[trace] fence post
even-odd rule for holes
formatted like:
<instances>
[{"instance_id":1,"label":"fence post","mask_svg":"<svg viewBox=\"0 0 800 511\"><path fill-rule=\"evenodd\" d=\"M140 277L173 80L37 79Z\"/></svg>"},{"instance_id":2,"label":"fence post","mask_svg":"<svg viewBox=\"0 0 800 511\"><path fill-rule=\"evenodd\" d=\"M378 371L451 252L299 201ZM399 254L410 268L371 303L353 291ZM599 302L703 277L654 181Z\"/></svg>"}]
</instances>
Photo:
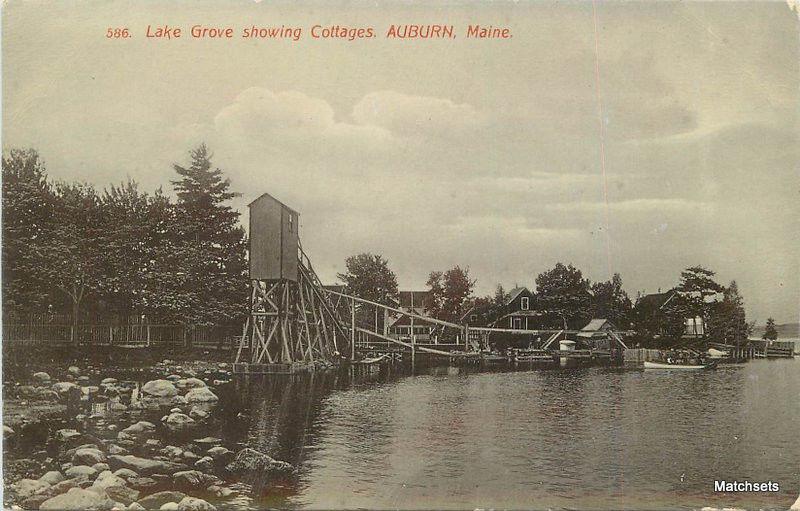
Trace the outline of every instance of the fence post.
<instances>
[{"instance_id":1,"label":"fence post","mask_svg":"<svg viewBox=\"0 0 800 511\"><path fill-rule=\"evenodd\" d=\"M113 345L113 327L111 324L109 327L109 345Z\"/></svg>"},{"instance_id":2,"label":"fence post","mask_svg":"<svg viewBox=\"0 0 800 511\"><path fill-rule=\"evenodd\" d=\"M147 335L146 340L146 344L149 348L151 339L150 336L150 325L149 322L146 326L146 335Z\"/></svg>"}]
</instances>

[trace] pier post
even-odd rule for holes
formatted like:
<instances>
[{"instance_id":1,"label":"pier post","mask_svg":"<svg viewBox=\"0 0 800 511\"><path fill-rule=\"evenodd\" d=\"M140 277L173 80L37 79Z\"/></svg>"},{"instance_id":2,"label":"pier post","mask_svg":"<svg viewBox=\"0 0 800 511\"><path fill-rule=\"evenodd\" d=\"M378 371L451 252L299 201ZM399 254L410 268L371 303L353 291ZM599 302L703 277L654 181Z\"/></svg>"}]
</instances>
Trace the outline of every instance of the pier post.
<instances>
[{"instance_id":1,"label":"pier post","mask_svg":"<svg viewBox=\"0 0 800 511\"><path fill-rule=\"evenodd\" d=\"M352 299L351 302L351 361L355 360L355 344L356 339L355 316L355 299Z\"/></svg>"}]
</instances>

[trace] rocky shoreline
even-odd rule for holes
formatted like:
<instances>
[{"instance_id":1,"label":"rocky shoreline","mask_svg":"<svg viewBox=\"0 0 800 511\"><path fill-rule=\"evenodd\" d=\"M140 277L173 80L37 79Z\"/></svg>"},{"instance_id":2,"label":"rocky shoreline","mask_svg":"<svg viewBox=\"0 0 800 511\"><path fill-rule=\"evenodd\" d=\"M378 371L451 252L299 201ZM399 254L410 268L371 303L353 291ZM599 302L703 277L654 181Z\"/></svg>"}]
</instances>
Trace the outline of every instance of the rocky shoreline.
<instances>
[{"instance_id":1,"label":"rocky shoreline","mask_svg":"<svg viewBox=\"0 0 800 511\"><path fill-rule=\"evenodd\" d=\"M53 375L40 371L32 373L28 383L4 384L4 508L43 510L133 510L152 509L190 511L251 508L252 497L275 486L290 485L295 477L295 467L253 449L225 444L223 439L206 435L218 409L219 395L231 382L232 376L227 363L199 362L176 363L165 359L146 370L154 377L143 383L134 379L102 377L115 372L104 368L72 366Z\"/></svg>"}]
</instances>

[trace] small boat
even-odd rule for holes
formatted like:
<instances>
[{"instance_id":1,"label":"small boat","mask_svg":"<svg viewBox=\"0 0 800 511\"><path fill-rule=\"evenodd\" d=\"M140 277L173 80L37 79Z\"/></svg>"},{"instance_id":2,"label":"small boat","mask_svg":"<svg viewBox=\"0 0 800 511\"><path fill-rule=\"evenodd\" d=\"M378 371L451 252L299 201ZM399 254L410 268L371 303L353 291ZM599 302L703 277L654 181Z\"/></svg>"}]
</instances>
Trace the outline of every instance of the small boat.
<instances>
[{"instance_id":1,"label":"small boat","mask_svg":"<svg viewBox=\"0 0 800 511\"><path fill-rule=\"evenodd\" d=\"M714 362L703 364L692 364L670 363L656 362L644 361L644 369L657 369L680 370L693 370L712 369L716 367L716 363Z\"/></svg>"}]
</instances>

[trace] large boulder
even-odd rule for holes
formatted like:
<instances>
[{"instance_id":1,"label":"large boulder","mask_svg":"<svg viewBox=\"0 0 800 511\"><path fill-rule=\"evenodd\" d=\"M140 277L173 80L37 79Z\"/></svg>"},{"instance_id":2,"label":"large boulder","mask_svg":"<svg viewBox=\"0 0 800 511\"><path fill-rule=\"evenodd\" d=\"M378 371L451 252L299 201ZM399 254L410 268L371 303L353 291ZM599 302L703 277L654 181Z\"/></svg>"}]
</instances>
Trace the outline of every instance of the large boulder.
<instances>
[{"instance_id":1,"label":"large boulder","mask_svg":"<svg viewBox=\"0 0 800 511\"><path fill-rule=\"evenodd\" d=\"M50 375L48 373L44 372L35 372L32 376L35 381L39 383L49 383L51 379Z\"/></svg>"},{"instance_id":2,"label":"large boulder","mask_svg":"<svg viewBox=\"0 0 800 511\"><path fill-rule=\"evenodd\" d=\"M147 496L137 501L137 503L145 509L150 510L159 510L164 504L171 503L177 503L187 496L184 493L175 491L162 491Z\"/></svg>"},{"instance_id":3,"label":"large boulder","mask_svg":"<svg viewBox=\"0 0 800 511\"><path fill-rule=\"evenodd\" d=\"M141 389L142 393L149 396L162 398L175 396L178 392L174 384L170 381L161 379L162 380L156 380L148 381Z\"/></svg>"},{"instance_id":4,"label":"large boulder","mask_svg":"<svg viewBox=\"0 0 800 511\"><path fill-rule=\"evenodd\" d=\"M238 452L232 462L225 467L227 471L234 475L243 476L265 476L269 478L285 477L293 475L295 471L294 467L290 464L284 461L276 460L265 454L250 448L245 448Z\"/></svg>"},{"instance_id":5,"label":"large boulder","mask_svg":"<svg viewBox=\"0 0 800 511\"><path fill-rule=\"evenodd\" d=\"M187 496L182 499L178 504L177 511L216 511L216 507L204 500L198 498Z\"/></svg>"},{"instance_id":6,"label":"large boulder","mask_svg":"<svg viewBox=\"0 0 800 511\"><path fill-rule=\"evenodd\" d=\"M189 391L185 396L187 403L214 402L218 401L219 399L211 390L206 387L202 387L198 388L195 388Z\"/></svg>"},{"instance_id":7,"label":"large boulder","mask_svg":"<svg viewBox=\"0 0 800 511\"><path fill-rule=\"evenodd\" d=\"M175 382L176 387L180 389L192 389L206 387L206 383L201 380L197 378L188 378L184 379L180 379Z\"/></svg>"},{"instance_id":8,"label":"large boulder","mask_svg":"<svg viewBox=\"0 0 800 511\"><path fill-rule=\"evenodd\" d=\"M108 488L116 486L126 486L127 481L115 475L110 471L103 471L88 489L95 491L103 491Z\"/></svg>"},{"instance_id":9,"label":"large boulder","mask_svg":"<svg viewBox=\"0 0 800 511\"><path fill-rule=\"evenodd\" d=\"M69 445L74 445L81 440L82 434L74 429L61 429L56 432L54 438L56 442Z\"/></svg>"},{"instance_id":10,"label":"large boulder","mask_svg":"<svg viewBox=\"0 0 800 511\"><path fill-rule=\"evenodd\" d=\"M114 469L125 468L132 470L142 475L161 474L172 474L186 468L185 465L162 460L156 460L138 457L131 455L112 455L108 457L108 464Z\"/></svg>"},{"instance_id":11,"label":"large boulder","mask_svg":"<svg viewBox=\"0 0 800 511\"><path fill-rule=\"evenodd\" d=\"M72 457L72 461L73 465L89 465L89 466L105 462L106 458L102 451L96 448L85 448L76 450Z\"/></svg>"},{"instance_id":12,"label":"large boulder","mask_svg":"<svg viewBox=\"0 0 800 511\"><path fill-rule=\"evenodd\" d=\"M65 475L70 479L74 478L91 479L97 475L97 471L93 468L89 466L83 465L75 466L69 468L65 471Z\"/></svg>"},{"instance_id":13,"label":"large boulder","mask_svg":"<svg viewBox=\"0 0 800 511\"><path fill-rule=\"evenodd\" d=\"M113 486L105 489L106 494L112 499L118 502L128 505L134 502L139 498L140 492L134 489L123 486Z\"/></svg>"},{"instance_id":14,"label":"large boulder","mask_svg":"<svg viewBox=\"0 0 800 511\"><path fill-rule=\"evenodd\" d=\"M187 415L180 413L172 413L167 416L164 422L169 429L174 432L184 431L195 426L196 424L194 420Z\"/></svg>"},{"instance_id":15,"label":"large boulder","mask_svg":"<svg viewBox=\"0 0 800 511\"><path fill-rule=\"evenodd\" d=\"M72 488L67 493L56 496L45 501L39 507L40 511L109 511L114 507L115 503L104 493L99 493L79 488Z\"/></svg>"},{"instance_id":16,"label":"large boulder","mask_svg":"<svg viewBox=\"0 0 800 511\"><path fill-rule=\"evenodd\" d=\"M116 476L124 479L135 478L139 475L134 471L127 468L120 468L112 473Z\"/></svg>"},{"instance_id":17,"label":"large boulder","mask_svg":"<svg viewBox=\"0 0 800 511\"><path fill-rule=\"evenodd\" d=\"M234 453L228 449L224 447L220 446L216 446L207 450L207 454L217 462L227 463L234 457Z\"/></svg>"},{"instance_id":18,"label":"large boulder","mask_svg":"<svg viewBox=\"0 0 800 511\"><path fill-rule=\"evenodd\" d=\"M205 474L197 470L189 470L177 472L173 475L173 481L176 487L191 489L205 488L214 482L218 481L216 477Z\"/></svg>"},{"instance_id":19,"label":"large boulder","mask_svg":"<svg viewBox=\"0 0 800 511\"><path fill-rule=\"evenodd\" d=\"M40 493L51 486L49 483L40 480L26 479L22 479L11 486L12 490L21 501L35 494Z\"/></svg>"},{"instance_id":20,"label":"large boulder","mask_svg":"<svg viewBox=\"0 0 800 511\"><path fill-rule=\"evenodd\" d=\"M39 480L46 483L50 485L54 485L59 483L65 480L64 475L57 471L49 471L43 475Z\"/></svg>"},{"instance_id":21,"label":"large boulder","mask_svg":"<svg viewBox=\"0 0 800 511\"><path fill-rule=\"evenodd\" d=\"M81 369L76 366L70 366L67 371L68 373L74 377L76 377L80 376L81 371L79 370Z\"/></svg>"}]
</instances>

